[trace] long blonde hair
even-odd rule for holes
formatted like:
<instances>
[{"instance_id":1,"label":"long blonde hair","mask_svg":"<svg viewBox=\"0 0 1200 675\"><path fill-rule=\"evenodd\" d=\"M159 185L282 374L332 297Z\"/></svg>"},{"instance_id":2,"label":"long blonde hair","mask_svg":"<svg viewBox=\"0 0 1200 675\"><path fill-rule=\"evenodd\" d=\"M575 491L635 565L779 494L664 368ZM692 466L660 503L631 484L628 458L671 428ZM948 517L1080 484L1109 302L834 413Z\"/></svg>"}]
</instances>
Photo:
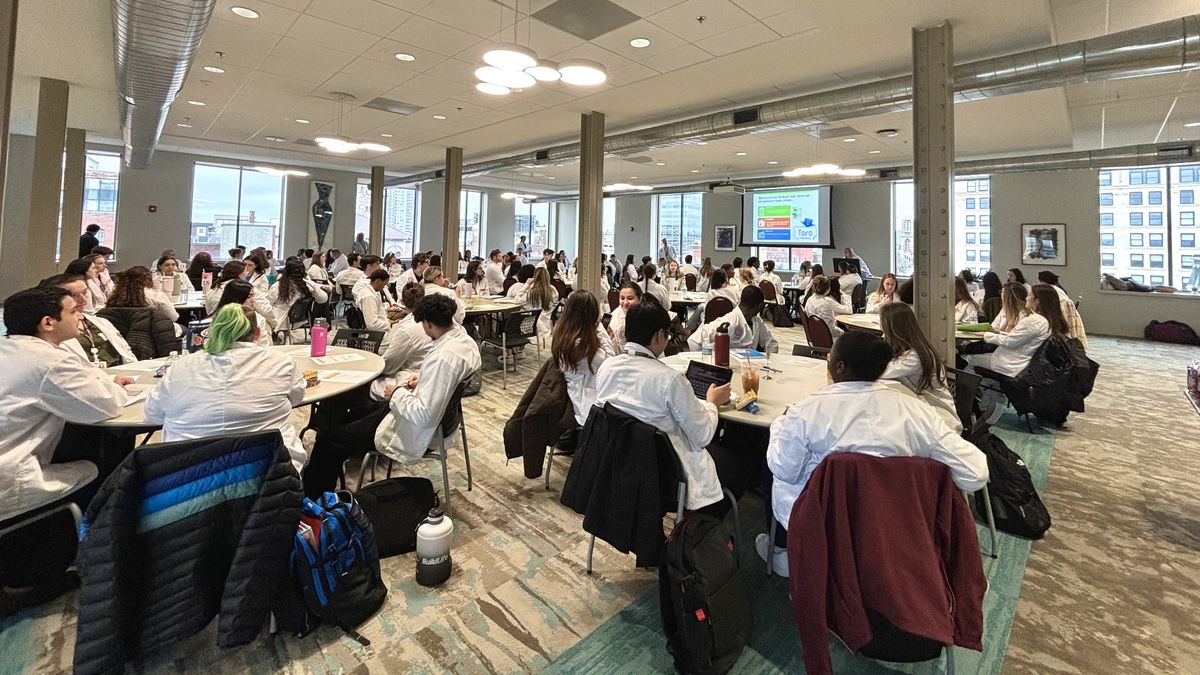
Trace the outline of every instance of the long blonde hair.
<instances>
[{"instance_id":1,"label":"long blonde hair","mask_svg":"<svg viewBox=\"0 0 1200 675\"><path fill-rule=\"evenodd\" d=\"M1012 331L1024 316L1028 316L1030 312L1026 304L1028 292L1023 283L1011 282L1003 286L1001 295L1003 311L1005 318L1005 331Z\"/></svg>"},{"instance_id":2,"label":"long blonde hair","mask_svg":"<svg viewBox=\"0 0 1200 675\"><path fill-rule=\"evenodd\" d=\"M556 292L551 284L548 271L544 268L537 268L532 279L532 283L529 292L529 298L535 303L541 307L543 311L549 311L553 303Z\"/></svg>"}]
</instances>

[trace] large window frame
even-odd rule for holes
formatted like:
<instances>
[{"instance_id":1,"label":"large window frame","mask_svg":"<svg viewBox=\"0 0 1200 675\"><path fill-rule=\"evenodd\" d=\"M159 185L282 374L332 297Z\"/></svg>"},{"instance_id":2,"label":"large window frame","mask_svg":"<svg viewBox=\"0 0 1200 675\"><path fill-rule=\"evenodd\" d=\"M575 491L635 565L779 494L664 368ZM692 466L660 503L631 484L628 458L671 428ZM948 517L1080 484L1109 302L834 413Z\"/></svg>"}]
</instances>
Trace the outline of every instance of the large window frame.
<instances>
[{"instance_id":1,"label":"large window frame","mask_svg":"<svg viewBox=\"0 0 1200 675\"><path fill-rule=\"evenodd\" d=\"M617 205L615 197L604 197L602 204L602 253L605 255L613 255L615 252L615 240L616 218Z\"/></svg>"},{"instance_id":2,"label":"large window frame","mask_svg":"<svg viewBox=\"0 0 1200 675\"><path fill-rule=\"evenodd\" d=\"M528 201L522 200L516 203L514 211L514 232L512 246L514 251L521 236L525 236L534 260L541 260L541 251L552 246L551 235L554 225L557 209L554 203L542 201Z\"/></svg>"},{"instance_id":3,"label":"large window frame","mask_svg":"<svg viewBox=\"0 0 1200 675\"><path fill-rule=\"evenodd\" d=\"M83 210L78 234L82 235L89 224L96 223L101 229L95 234L101 245L116 249L117 222L120 184L123 169L122 156L118 153L88 150L85 153L85 169L83 191ZM66 254L72 261L77 251L77 240L68 236L69 241L63 241L61 215L60 211L57 240L68 249ZM63 254L60 249L56 254L56 260L62 261Z\"/></svg>"},{"instance_id":4,"label":"large window frame","mask_svg":"<svg viewBox=\"0 0 1200 675\"><path fill-rule=\"evenodd\" d=\"M694 263L700 260L702 255L704 193L696 192L653 195L652 212L654 238L652 240L651 255L657 263L657 254L663 238L675 249L678 261L682 264L686 255L692 255Z\"/></svg>"},{"instance_id":5,"label":"large window frame","mask_svg":"<svg viewBox=\"0 0 1200 675\"><path fill-rule=\"evenodd\" d=\"M470 189L463 189L460 194L459 211L459 223L460 223L457 255L462 255L465 251L470 250L472 256L479 255L480 249L486 243L487 209L488 194L484 190ZM445 257L449 252L442 252Z\"/></svg>"},{"instance_id":6,"label":"large window frame","mask_svg":"<svg viewBox=\"0 0 1200 675\"><path fill-rule=\"evenodd\" d=\"M249 250L260 246L281 255L284 207L286 196L286 182L282 176L270 175L249 167L196 161L193 165L191 218L189 244L189 258L201 251L209 252L214 260L228 260L228 250L236 244L243 245ZM222 214L222 206L214 206L214 201L197 193L202 172L213 184L210 188L216 191L218 197L234 194L232 214L227 208ZM264 220L261 225L257 214L260 209L274 211L275 215ZM278 190L278 201L273 204L269 195L272 187ZM207 219L197 220L197 213L210 215ZM219 231L214 238L213 230ZM232 240L228 237L231 228Z\"/></svg>"},{"instance_id":7,"label":"large window frame","mask_svg":"<svg viewBox=\"0 0 1200 675\"><path fill-rule=\"evenodd\" d=\"M1098 171L1099 221L1104 233L1114 232L1115 246L1107 245L1108 237L1102 236L1099 243L1105 253L1101 256L1100 271L1120 278L1145 276L1145 270L1152 269L1157 273L1151 278L1190 294L1200 293L1200 282L1195 281L1193 273L1200 259L1183 235L1195 227L1195 213L1188 201L1200 179L1200 163L1106 168Z\"/></svg>"},{"instance_id":8,"label":"large window frame","mask_svg":"<svg viewBox=\"0 0 1200 675\"><path fill-rule=\"evenodd\" d=\"M384 238L382 250L386 253L394 253L407 265L414 253L415 240L419 210L419 190L409 187L389 186L384 189Z\"/></svg>"},{"instance_id":9,"label":"large window frame","mask_svg":"<svg viewBox=\"0 0 1200 675\"><path fill-rule=\"evenodd\" d=\"M954 202L952 224L952 239L954 258L953 272L968 268L978 276L989 270L991 258L990 215L990 176L969 176L956 178L954 188ZM894 181L892 185L892 269L898 277L911 277L914 271L915 226L915 187L913 181Z\"/></svg>"}]
</instances>

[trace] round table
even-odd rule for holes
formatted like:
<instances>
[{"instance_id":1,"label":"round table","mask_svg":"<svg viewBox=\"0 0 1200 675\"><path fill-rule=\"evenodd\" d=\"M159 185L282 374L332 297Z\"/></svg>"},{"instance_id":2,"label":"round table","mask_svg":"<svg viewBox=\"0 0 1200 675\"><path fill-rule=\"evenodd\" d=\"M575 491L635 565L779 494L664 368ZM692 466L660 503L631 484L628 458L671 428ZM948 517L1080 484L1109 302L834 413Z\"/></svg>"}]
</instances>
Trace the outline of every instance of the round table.
<instances>
[{"instance_id":1,"label":"round table","mask_svg":"<svg viewBox=\"0 0 1200 675\"><path fill-rule=\"evenodd\" d=\"M854 329L865 330L881 334L880 319L880 314L849 314L839 315L835 317L837 324L844 329ZM955 330L955 341L975 341L983 339L983 332L968 332Z\"/></svg>"},{"instance_id":2,"label":"round table","mask_svg":"<svg viewBox=\"0 0 1200 675\"><path fill-rule=\"evenodd\" d=\"M269 348L288 354L300 370L351 371L358 373L369 373L370 377L356 381L323 380L316 386L307 388L303 400L297 407L310 404L367 384L381 374L384 367L383 357L370 352L344 347L327 347L326 357L350 354L361 355L362 359L326 365L317 364L310 358L308 345L278 345ZM166 362L165 357L107 369L108 375L137 377L136 384L156 386L162 380L154 377L154 369ZM94 425L103 427L156 428L160 426L146 421L143 401L124 407L117 416Z\"/></svg>"},{"instance_id":3,"label":"round table","mask_svg":"<svg viewBox=\"0 0 1200 675\"><path fill-rule=\"evenodd\" d=\"M758 370L760 378L758 397L759 412L755 414L736 410L731 402L719 409L720 419L758 427L767 427L791 405L829 384L826 360L779 354L772 354L769 360L755 359L750 362ZM685 352L661 359L663 363L682 373L686 372L689 361L700 360L699 352ZM742 370L747 364L743 361L730 362L733 370L731 401L735 401L743 392L741 381ZM769 372L762 370L764 364L783 372Z\"/></svg>"},{"instance_id":4,"label":"round table","mask_svg":"<svg viewBox=\"0 0 1200 675\"><path fill-rule=\"evenodd\" d=\"M205 306L205 294L200 291L189 291L183 293L179 301L174 303L175 310L203 310Z\"/></svg>"},{"instance_id":5,"label":"round table","mask_svg":"<svg viewBox=\"0 0 1200 675\"><path fill-rule=\"evenodd\" d=\"M463 301L466 308L466 316L471 317L489 314L503 314L521 310L524 304L506 301L500 298L486 297L479 297L477 298L468 298Z\"/></svg>"},{"instance_id":6,"label":"round table","mask_svg":"<svg viewBox=\"0 0 1200 675\"><path fill-rule=\"evenodd\" d=\"M707 294L706 292L695 292L673 291L670 295L672 305L697 306L705 301Z\"/></svg>"}]
</instances>

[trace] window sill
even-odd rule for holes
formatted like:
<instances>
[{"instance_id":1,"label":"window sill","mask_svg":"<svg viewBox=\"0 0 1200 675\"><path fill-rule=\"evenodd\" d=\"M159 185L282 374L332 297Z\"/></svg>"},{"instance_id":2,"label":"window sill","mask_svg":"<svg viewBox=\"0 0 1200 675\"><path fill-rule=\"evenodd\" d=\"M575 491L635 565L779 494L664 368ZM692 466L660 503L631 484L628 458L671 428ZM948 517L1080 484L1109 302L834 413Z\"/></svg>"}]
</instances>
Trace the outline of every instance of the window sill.
<instances>
[{"instance_id":1,"label":"window sill","mask_svg":"<svg viewBox=\"0 0 1200 675\"><path fill-rule=\"evenodd\" d=\"M1149 292L1121 291L1106 289L1099 289L1099 293L1103 295L1133 296L1140 297L1173 298L1187 298L1195 300L1200 299L1200 293L1192 292L1181 292L1171 293Z\"/></svg>"}]
</instances>

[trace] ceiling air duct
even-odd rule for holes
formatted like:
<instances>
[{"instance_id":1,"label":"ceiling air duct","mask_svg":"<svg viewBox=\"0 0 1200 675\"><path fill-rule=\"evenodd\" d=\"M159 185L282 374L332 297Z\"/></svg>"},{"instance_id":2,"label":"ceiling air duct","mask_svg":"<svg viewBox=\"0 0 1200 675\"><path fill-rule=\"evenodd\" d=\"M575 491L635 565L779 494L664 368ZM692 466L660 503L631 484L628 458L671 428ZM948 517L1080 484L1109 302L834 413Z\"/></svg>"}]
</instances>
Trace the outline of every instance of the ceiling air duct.
<instances>
[{"instance_id":1,"label":"ceiling air duct","mask_svg":"<svg viewBox=\"0 0 1200 675\"><path fill-rule=\"evenodd\" d=\"M114 58L124 147L124 163L128 168L143 169L149 166L171 106L181 88L216 4L216 0L112 0Z\"/></svg>"}]
</instances>

